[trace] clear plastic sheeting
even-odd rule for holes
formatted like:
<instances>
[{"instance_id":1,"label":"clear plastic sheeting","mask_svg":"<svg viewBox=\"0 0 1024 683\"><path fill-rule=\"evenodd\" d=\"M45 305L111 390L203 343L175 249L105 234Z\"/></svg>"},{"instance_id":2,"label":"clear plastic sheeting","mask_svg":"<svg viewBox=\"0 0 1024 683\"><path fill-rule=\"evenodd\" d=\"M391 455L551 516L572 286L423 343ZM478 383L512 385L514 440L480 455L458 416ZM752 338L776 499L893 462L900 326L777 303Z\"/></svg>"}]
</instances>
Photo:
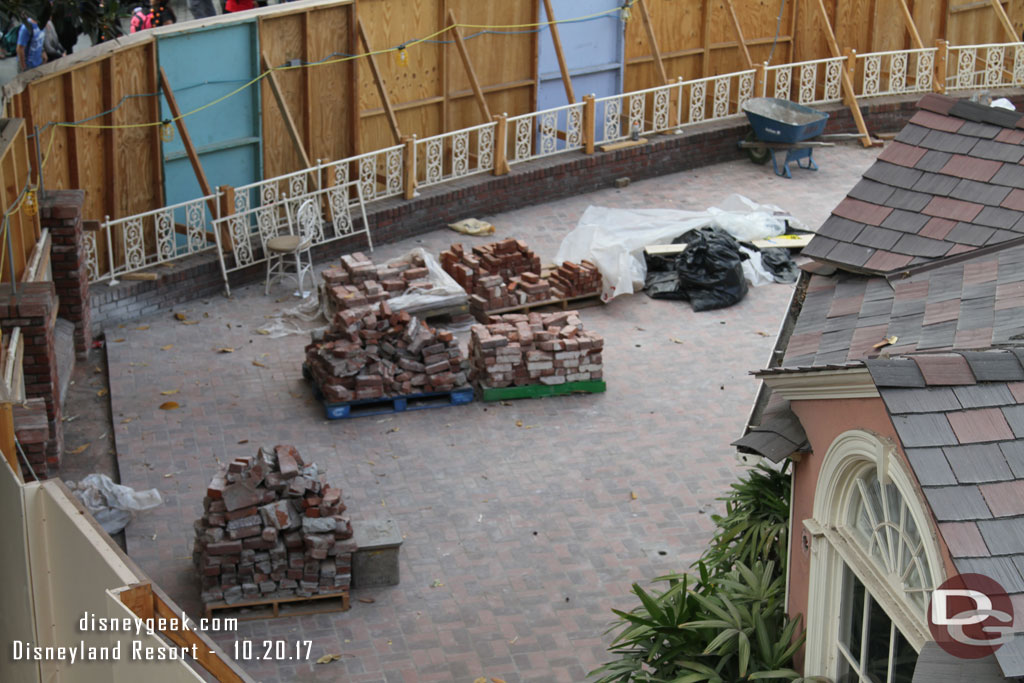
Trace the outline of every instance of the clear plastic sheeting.
<instances>
[{"instance_id":1,"label":"clear plastic sheeting","mask_svg":"<svg viewBox=\"0 0 1024 683\"><path fill-rule=\"evenodd\" d=\"M108 476L101 474L89 474L78 483L66 482L70 490L78 497L100 525L107 533L113 535L123 530L132 519L134 512L154 508L163 502L159 491L155 488L143 491L137 491L129 487L114 483Z\"/></svg>"},{"instance_id":2,"label":"clear plastic sheeting","mask_svg":"<svg viewBox=\"0 0 1024 683\"><path fill-rule=\"evenodd\" d=\"M428 280L432 285L431 289L410 288L401 295L388 300L388 304L394 311L406 311L411 314L423 311L468 304L468 294L442 267L438 260L423 248L416 248L398 260L405 260L418 255L428 270Z\"/></svg>"},{"instance_id":3,"label":"clear plastic sheeting","mask_svg":"<svg viewBox=\"0 0 1024 683\"><path fill-rule=\"evenodd\" d=\"M437 259L423 248L416 248L396 260L409 260L418 255L429 272L426 279L433 285L430 289L411 287L402 294L388 300L389 307L397 312L403 310L413 314L424 311L468 304L468 294L442 267ZM312 332L326 330L328 325L323 322L332 320L336 310L330 299L323 290L325 285L321 282L317 292L294 307L286 310L271 319L256 331L260 334L274 338L292 335L307 335ZM308 327L299 323L321 322L318 327Z\"/></svg>"},{"instance_id":4,"label":"clear plastic sheeting","mask_svg":"<svg viewBox=\"0 0 1024 683\"><path fill-rule=\"evenodd\" d=\"M575 227L561 243L556 258L556 262L589 260L597 265L603 277L602 300L607 301L622 294L630 294L642 289L647 273L642 251L647 245L671 243L674 239L691 230L708 226L720 227L741 242L778 236L788 229L806 229L798 219L774 205L762 205L735 193L719 205L700 212L666 209L616 209L589 206Z\"/></svg>"}]
</instances>

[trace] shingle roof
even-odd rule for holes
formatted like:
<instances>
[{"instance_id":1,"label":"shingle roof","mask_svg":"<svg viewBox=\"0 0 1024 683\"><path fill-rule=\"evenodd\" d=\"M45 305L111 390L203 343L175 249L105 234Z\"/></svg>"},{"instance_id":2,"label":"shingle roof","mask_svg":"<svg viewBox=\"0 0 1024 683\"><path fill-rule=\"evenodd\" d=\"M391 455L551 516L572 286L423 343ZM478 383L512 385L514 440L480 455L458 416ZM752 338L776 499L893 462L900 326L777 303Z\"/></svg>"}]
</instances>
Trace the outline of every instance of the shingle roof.
<instances>
[{"instance_id":1,"label":"shingle roof","mask_svg":"<svg viewBox=\"0 0 1024 683\"><path fill-rule=\"evenodd\" d=\"M1024 600L1024 441L1024 367L1016 349L953 353L873 360L866 362L914 471L959 573L984 573L999 582L1016 602ZM1019 636L996 652L996 658L1006 677L1024 676L1024 637Z\"/></svg>"},{"instance_id":2,"label":"shingle roof","mask_svg":"<svg viewBox=\"0 0 1024 683\"><path fill-rule=\"evenodd\" d=\"M919 102L917 113L822 225L802 254L855 271L878 274L894 273L938 259L1008 242L1024 241L1024 181L1024 132L1018 126L1024 115L930 93Z\"/></svg>"},{"instance_id":3,"label":"shingle roof","mask_svg":"<svg viewBox=\"0 0 1024 683\"><path fill-rule=\"evenodd\" d=\"M1015 246L922 271L906 278L892 280L840 271L831 276L811 275L800 312L785 351L782 366L786 368L839 365L882 355L895 355L925 351L984 349L995 345L1024 342L1024 248ZM892 344L874 347L890 337L897 337Z\"/></svg>"}]
</instances>

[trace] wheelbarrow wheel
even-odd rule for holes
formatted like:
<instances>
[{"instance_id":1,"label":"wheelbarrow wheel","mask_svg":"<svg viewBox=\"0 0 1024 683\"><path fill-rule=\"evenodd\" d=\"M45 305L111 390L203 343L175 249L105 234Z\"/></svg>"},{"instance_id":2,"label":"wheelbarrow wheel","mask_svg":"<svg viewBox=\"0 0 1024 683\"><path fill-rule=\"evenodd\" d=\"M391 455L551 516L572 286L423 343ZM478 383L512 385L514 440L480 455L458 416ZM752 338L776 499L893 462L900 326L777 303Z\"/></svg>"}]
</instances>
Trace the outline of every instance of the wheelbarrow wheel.
<instances>
[{"instance_id":1,"label":"wheelbarrow wheel","mask_svg":"<svg viewBox=\"0 0 1024 683\"><path fill-rule=\"evenodd\" d=\"M771 154L770 150L766 147L755 148L753 147L747 147L746 150L749 157L752 162L761 166L770 160ZM758 142L755 132L754 131L750 131L745 138L745 142Z\"/></svg>"}]
</instances>

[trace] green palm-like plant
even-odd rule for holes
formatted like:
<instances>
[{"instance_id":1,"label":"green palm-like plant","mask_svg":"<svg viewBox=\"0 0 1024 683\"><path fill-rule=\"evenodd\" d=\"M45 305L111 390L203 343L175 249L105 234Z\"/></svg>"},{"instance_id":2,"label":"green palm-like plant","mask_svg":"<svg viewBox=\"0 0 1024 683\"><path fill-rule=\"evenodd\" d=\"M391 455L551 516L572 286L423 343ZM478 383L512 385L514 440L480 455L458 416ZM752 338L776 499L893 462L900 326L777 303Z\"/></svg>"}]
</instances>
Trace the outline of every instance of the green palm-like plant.
<instances>
[{"instance_id":1,"label":"green palm-like plant","mask_svg":"<svg viewBox=\"0 0 1024 683\"><path fill-rule=\"evenodd\" d=\"M631 611L612 610L619 618L608 631L618 631L609 649L616 658L590 673L601 683L733 683L743 681L823 681L819 677L803 678L792 667L792 657L804 641L799 618L790 620L784 612L785 570L787 551L790 481L787 470L757 466L724 497L726 514L712 516L718 529L707 550L691 568L694 574L673 574L655 578L653 582L669 584L663 592L647 591L634 582L633 591L641 604Z\"/></svg>"}]
</instances>

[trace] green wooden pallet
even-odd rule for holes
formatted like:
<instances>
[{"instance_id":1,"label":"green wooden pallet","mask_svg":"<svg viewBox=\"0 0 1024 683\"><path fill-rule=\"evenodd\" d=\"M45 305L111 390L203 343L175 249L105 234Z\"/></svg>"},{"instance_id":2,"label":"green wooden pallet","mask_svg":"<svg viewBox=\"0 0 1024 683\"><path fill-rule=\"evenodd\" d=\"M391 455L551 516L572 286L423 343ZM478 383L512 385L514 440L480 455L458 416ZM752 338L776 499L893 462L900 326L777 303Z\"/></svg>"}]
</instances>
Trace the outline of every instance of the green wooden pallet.
<instances>
[{"instance_id":1,"label":"green wooden pallet","mask_svg":"<svg viewBox=\"0 0 1024 683\"><path fill-rule=\"evenodd\" d=\"M482 400L486 402L525 398L537 398L550 396L565 395L575 393L602 393L606 391L606 383L602 380L588 380L584 381L570 382L559 385L549 385L539 384L498 388L482 388Z\"/></svg>"}]
</instances>

